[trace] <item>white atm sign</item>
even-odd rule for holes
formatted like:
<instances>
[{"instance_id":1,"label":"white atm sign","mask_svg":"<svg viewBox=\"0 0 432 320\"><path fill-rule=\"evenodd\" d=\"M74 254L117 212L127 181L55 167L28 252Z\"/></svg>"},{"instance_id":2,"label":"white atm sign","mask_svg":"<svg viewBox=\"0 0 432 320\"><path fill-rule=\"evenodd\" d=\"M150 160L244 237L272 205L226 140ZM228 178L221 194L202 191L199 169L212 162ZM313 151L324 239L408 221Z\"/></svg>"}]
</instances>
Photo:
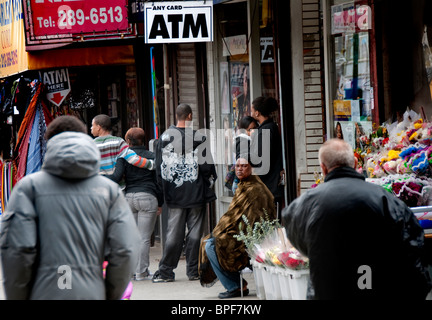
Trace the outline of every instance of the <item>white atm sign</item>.
<instances>
[{"instance_id":1,"label":"white atm sign","mask_svg":"<svg viewBox=\"0 0 432 320\"><path fill-rule=\"evenodd\" d=\"M48 100L58 106L60 106L71 90L69 76L67 67L66 68L58 69L46 71L41 71L40 74L41 79L44 84L46 88L46 96Z\"/></svg>"},{"instance_id":2,"label":"white atm sign","mask_svg":"<svg viewBox=\"0 0 432 320\"><path fill-rule=\"evenodd\" d=\"M146 2L144 10L145 36L145 43L171 43L194 42L209 42L213 41L213 5L212 1L205 2L201 1L179 1L177 2Z\"/></svg>"}]
</instances>

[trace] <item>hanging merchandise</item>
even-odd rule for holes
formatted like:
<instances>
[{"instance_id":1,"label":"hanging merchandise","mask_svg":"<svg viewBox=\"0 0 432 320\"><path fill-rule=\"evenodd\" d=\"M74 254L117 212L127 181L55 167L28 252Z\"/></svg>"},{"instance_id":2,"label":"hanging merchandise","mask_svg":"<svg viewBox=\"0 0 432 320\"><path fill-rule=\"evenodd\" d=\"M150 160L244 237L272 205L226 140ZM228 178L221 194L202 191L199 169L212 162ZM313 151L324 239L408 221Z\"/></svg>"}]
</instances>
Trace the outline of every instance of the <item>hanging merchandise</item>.
<instances>
[{"instance_id":1,"label":"hanging merchandise","mask_svg":"<svg viewBox=\"0 0 432 320\"><path fill-rule=\"evenodd\" d=\"M8 202L12 191L12 188L15 183L14 176L15 178L14 163L11 161L3 161L5 162L0 161L0 170L1 170L0 174L1 178L0 183L0 191L1 189L0 198L0 214L2 214L6 208Z\"/></svg>"},{"instance_id":2,"label":"hanging merchandise","mask_svg":"<svg viewBox=\"0 0 432 320\"><path fill-rule=\"evenodd\" d=\"M32 84L33 94L18 133L15 151L18 151L17 162L18 164L16 180L19 181L23 176L37 171L40 169L45 151L46 146L46 142L44 139L44 134L47 126L53 119L46 105L42 99L42 94L44 86L41 82L35 80Z\"/></svg>"}]
</instances>

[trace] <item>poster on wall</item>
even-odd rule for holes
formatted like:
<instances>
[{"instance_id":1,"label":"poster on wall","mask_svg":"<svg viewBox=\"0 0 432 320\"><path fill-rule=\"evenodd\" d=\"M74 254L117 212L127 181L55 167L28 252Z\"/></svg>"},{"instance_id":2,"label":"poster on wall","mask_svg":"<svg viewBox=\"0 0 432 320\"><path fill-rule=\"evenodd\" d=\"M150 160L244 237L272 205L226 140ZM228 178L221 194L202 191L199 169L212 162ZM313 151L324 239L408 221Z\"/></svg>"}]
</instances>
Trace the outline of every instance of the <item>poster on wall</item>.
<instances>
[{"instance_id":1,"label":"poster on wall","mask_svg":"<svg viewBox=\"0 0 432 320\"><path fill-rule=\"evenodd\" d=\"M229 91L230 91L229 76L229 71L228 62L221 62L220 65L220 80L221 112L223 114L230 114L231 112L230 96Z\"/></svg>"},{"instance_id":2,"label":"poster on wall","mask_svg":"<svg viewBox=\"0 0 432 320\"><path fill-rule=\"evenodd\" d=\"M225 37L223 40L223 48L222 55L225 56L244 55L248 53L248 51L247 38L245 34L243 35L238 35L229 37Z\"/></svg>"},{"instance_id":3,"label":"poster on wall","mask_svg":"<svg viewBox=\"0 0 432 320\"><path fill-rule=\"evenodd\" d=\"M362 115L360 100L342 100L340 101L334 101L334 138L342 139L346 141L355 149L361 149L363 152L366 146L365 140L367 136L368 138L372 132L372 122L365 119Z\"/></svg>"},{"instance_id":4,"label":"poster on wall","mask_svg":"<svg viewBox=\"0 0 432 320\"><path fill-rule=\"evenodd\" d=\"M331 8L331 31L332 35L343 33L353 33L362 31L367 30L372 28L372 22L371 20L372 16L370 7L366 1L360 1L356 0L358 1L353 1L342 4L334 5Z\"/></svg>"},{"instance_id":5,"label":"poster on wall","mask_svg":"<svg viewBox=\"0 0 432 320\"><path fill-rule=\"evenodd\" d=\"M368 121L360 121L358 122L353 122L354 126L354 137L355 139L354 144L354 148L356 149L360 149L365 152L366 147L367 147L365 138L370 136L372 132L372 122Z\"/></svg>"},{"instance_id":6,"label":"poster on wall","mask_svg":"<svg viewBox=\"0 0 432 320\"><path fill-rule=\"evenodd\" d=\"M353 123L350 121L345 121L339 120L341 121L335 121L334 138L338 138L344 140L354 147L354 138L355 140L354 134L354 130Z\"/></svg>"},{"instance_id":7,"label":"poster on wall","mask_svg":"<svg viewBox=\"0 0 432 320\"><path fill-rule=\"evenodd\" d=\"M337 121L351 121L351 113L352 115L351 108L351 100L335 100L333 103L333 107L334 107L333 111L334 115L334 120Z\"/></svg>"},{"instance_id":8,"label":"poster on wall","mask_svg":"<svg viewBox=\"0 0 432 320\"><path fill-rule=\"evenodd\" d=\"M251 108L249 86L249 64L242 62L230 62L230 90L232 105L234 125L235 129L238 125L238 123L243 117L251 115Z\"/></svg>"}]
</instances>

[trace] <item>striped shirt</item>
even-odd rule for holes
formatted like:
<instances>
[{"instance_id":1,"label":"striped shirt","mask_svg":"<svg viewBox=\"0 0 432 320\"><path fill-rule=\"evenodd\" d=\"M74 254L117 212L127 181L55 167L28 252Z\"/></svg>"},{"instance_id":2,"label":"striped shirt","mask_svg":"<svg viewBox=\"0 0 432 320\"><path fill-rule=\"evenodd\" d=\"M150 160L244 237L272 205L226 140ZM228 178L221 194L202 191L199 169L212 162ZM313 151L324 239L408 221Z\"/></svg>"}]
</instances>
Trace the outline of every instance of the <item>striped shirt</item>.
<instances>
[{"instance_id":1,"label":"striped shirt","mask_svg":"<svg viewBox=\"0 0 432 320\"><path fill-rule=\"evenodd\" d=\"M129 147L126 143L122 138L116 136L108 135L109 136L96 137L94 140L98 147L100 151L101 155L100 172L105 175L109 175L114 173L116 162L118 158L123 158L129 163L137 167L149 169L153 169L153 161L139 156L132 150Z\"/></svg>"}]
</instances>

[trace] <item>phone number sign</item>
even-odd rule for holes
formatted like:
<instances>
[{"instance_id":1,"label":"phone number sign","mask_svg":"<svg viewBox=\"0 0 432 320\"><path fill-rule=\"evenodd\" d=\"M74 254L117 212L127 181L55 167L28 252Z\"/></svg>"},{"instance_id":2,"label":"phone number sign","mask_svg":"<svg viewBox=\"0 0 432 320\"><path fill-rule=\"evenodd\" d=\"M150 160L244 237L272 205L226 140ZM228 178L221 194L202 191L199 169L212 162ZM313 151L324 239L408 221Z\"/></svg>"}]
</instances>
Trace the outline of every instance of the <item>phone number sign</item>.
<instances>
[{"instance_id":1,"label":"phone number sign","mask_svg":"<svg viewBox=\"0 0 432 320\"><path fill-rule=\"evenodd\" d=\"M36 37L48 35L71 34L111 31L118 31L125 30L129 27L127 16L128 13L126 0L30 0L32 12L33 32Z\"/></svg>"}]
</instances>

